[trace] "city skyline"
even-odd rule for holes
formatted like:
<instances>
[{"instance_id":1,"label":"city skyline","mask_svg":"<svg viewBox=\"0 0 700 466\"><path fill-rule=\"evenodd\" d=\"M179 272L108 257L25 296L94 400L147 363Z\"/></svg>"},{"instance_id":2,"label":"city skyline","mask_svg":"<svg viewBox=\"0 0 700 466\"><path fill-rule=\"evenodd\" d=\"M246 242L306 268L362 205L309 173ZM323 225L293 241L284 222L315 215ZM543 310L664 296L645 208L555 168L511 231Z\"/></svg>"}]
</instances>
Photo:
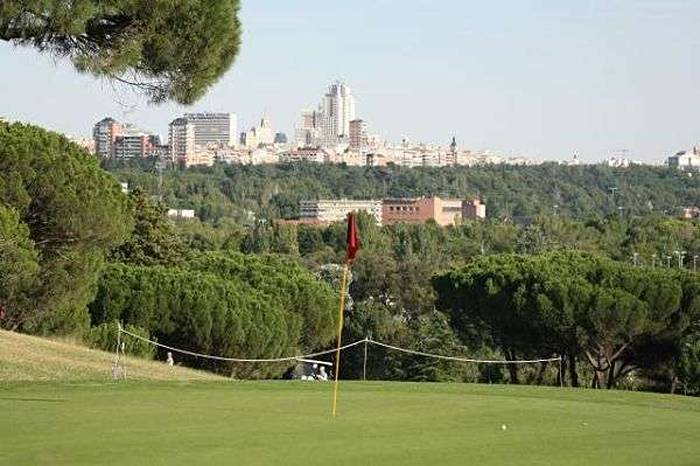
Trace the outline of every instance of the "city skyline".
<instances>
[{"instance_id":1,"label":"city skyline","mask_svg":"<svg viewBox=\"0 0 700 466\"><path fill-rule=\"evenodd\" d=\"M693 26L700 15L700 6L685 0L667 2L595 1L582 5L561 5L551 2L535 5L507 0L492 6L468 2L446 1L428 8L420 1L406 1L399 10L385 1L366 9L358 5L328 5L306 0L292 8L283 2L272 0L263 5L245 1L241 11L245 30L241 56L230 72L202 101L189 109L175 105L149 106L123 89L113 90L110 84L75 74L69 64L38 55L29 49L0 45L0 66L5 84L0 89L0 115L38 124L75 136L89 136L92 123L108 115L165 136L170 116L193 112L236 112L242 131L268 114L275 129L292 137L300 110L316 103L319 90L338 78L351 84L363 118L374 131L395 142L405 135L412 140L447 145L454 135L464 148L490 149L507 154L523 154L536 159L567 159L577 152L584 161L597 161L626 148L634 159L658 163L674 152L694 146L700 139L693 111L700 101L700 92L693 81L698 66L693 59L700 47L700 32ZM332 17L363 24L362 34L330 27Z\"/></svg>"}]
</instances>

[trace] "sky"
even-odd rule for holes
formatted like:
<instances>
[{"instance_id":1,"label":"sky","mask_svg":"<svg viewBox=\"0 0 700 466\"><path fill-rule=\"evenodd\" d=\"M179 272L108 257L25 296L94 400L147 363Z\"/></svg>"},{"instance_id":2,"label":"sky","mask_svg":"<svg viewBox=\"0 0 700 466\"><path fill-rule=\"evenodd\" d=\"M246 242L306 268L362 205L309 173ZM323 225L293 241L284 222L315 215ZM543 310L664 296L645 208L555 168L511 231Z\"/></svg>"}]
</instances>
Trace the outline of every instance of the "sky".
<instances>
[{"instance_id":1,"label":"sky","mask_svg":"<svg viewBox=\"0 0 700 466\"><path fill-rule=\"evenodd\" d=\"M31 122L74 136L89 136L93 123L108 115L165 136L168 122L185 111L231 111L239 115L239 130L250 126L263 115L270 117L274 129L291 135L301 109L317 107L329 83L340 78L349 84L356 98L357 116L367 120L370 131L396 142L407 136L411 141L448 144L454 135L461 148L527 155L534 159L570 159L574 152L585 161L596 161L626 150L633 159L660 163L667 155L700 143L700 1L686 0L241 0L242 50L233 67L200 102L189 108L170 104L155 106L129 91L93 77L75 73L71 65L28 49L0 43L0 116Z\"/></svg>"}]
</instances>

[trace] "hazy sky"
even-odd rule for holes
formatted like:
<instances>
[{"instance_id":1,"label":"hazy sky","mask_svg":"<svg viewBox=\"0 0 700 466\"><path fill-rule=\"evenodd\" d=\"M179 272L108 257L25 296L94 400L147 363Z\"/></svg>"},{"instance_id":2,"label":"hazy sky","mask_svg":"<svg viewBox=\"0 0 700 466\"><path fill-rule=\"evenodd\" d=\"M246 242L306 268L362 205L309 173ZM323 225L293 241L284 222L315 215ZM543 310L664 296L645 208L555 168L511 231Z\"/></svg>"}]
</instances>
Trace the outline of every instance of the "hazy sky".
<instances>
[{"instance_id":1,"label":"hazy sky","mask_svg":"<svg viewBox=\"0 0 700 466\"><path fill-rule=\"evenodd\" d=\"M404 135L415 141L448 143L455 134L461 147L527 154L539 158L563 159L578 151L584 160L599 160L616 151L628 149L636 160L660 161L670 152L688 148L700 140L700 0L476 0L242 0L243 45L235 66L192 110L224 110L238 113L241 127L250 125L265 112L271 117L274 128L292 134L299 109L316 107L329 82L339 78L350 84L356 97L358 116L368 120L370 131L398 141ZM33 122L74 135L89 135L92 124L107 114L133 123L164 135L169 121L185 109L172 105L150 106L130 93L73 71L69 64L4 44L0 45L0 115Z\"/></svg>"}]
</instances>

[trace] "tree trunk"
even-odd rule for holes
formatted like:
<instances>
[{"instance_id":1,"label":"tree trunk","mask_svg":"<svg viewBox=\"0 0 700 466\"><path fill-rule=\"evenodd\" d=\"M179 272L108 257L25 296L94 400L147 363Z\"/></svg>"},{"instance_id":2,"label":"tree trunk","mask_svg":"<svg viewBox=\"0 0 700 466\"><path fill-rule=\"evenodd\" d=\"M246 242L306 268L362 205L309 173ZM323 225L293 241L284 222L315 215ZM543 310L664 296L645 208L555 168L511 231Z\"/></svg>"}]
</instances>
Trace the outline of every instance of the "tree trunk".
<instances>
[{"instance_id":1,"label":"tree trunk","mask_svg":"<svg viewBox=\"0 0 700 466\"><path fill-rule=\"evenodd\" d=\"M558 378L557 383L558 381L559 385L563 387L565 384L565 380L567 369L567 359L563 357L562 356L561 362L560 369L558 373Z\"/></svg>"},{"instance_id":2,"label":"tree trunk","mask_svg":"<svg viewBox=\"0 0 700 466\"><path fill-rule=\"evenodd\" d=\"M510 384L519 384L518 369L517 364L508 364L508 368L510 379ZM511 361L515 360L514 353L508 350L505 351L507 360Z\"/></svg>"},{"instance_id":3,"label":"tree trunk","mask_svg":"<svg viewBox=\"0 0 700 466\"><path fill-rule=\"evenodd\" d=\"M574 354L570 354L568 360L569 358L569 368L571 387L580 387L579 377L577 372L576 361L576 357Z\"/></svg>"},{"instance_id":4,"label":"tree trunk","mask_svg":"<svg viewBox=\"0 0 700 466\"><path fill-rule=\"evenodd\" d=\"M616 362L612 362L607 372L607 380L606 389L610 389L614 388L616 381L615 372L615 368L618 364Z\"/></svg>"}]
</instances>

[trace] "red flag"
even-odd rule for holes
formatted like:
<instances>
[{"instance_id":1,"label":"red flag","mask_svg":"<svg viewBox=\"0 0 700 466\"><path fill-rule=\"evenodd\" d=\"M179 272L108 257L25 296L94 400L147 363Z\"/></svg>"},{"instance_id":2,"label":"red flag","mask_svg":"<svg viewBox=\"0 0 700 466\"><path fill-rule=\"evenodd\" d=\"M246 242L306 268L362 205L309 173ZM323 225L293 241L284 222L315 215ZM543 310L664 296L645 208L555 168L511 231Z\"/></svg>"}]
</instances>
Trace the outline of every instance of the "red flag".
<instances>
[{"instance_id":1,"label":"red flag","mask_svg":"<svg viewBox=\"0 0 700 466\"><path fill-rule=\"evenodd\" d=\"M350 261L354 260L356 254L360 247L360 244L357 229L356 221L354 212L350 212L348 215L347 238L347 260Z\"/></svg>"}]
</instances>

